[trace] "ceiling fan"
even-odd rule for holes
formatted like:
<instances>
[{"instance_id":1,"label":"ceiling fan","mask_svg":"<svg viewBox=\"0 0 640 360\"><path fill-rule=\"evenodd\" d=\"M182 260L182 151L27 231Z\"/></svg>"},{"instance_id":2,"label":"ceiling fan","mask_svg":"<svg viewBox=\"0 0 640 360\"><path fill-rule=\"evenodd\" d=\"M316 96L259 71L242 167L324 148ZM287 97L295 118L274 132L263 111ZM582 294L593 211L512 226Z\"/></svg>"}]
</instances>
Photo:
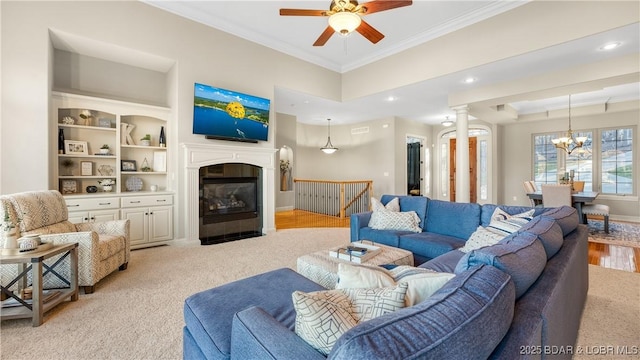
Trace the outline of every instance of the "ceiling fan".
<instances>
[{"instance_id":1,"label":"ceiling fan","mask_svg":"<svg viewBox=\"0 0 640 360\"><path fill-rule=\"evenodd\" d=\"M413 1L399 1L375 0L360 4L355 0L335 0L331 2L329 10L288 9L280 9L280 16L328 16L329 25L315 42L312 46L323 46L335 32L339 33L346 36L355 30L374 44L383 39L384 35L367 23L361 18L365 15L392 9L411 5Z\"/></svg>"}]
</instances>

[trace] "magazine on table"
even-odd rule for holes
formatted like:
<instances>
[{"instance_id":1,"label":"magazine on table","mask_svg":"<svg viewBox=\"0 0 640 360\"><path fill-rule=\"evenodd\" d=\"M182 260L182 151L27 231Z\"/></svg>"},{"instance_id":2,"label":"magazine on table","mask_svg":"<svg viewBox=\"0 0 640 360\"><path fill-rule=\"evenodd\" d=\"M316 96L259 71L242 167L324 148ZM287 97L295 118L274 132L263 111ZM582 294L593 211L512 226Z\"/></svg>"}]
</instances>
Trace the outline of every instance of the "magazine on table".
<instances>
[{"instance_id":1,"label":"magazine on table","mask_svg":"<svg viewBox=\"0 0 640 360\"><path fill-rule=\"evenodd\" d=\"M345 247L342 247L330 250L330 256L356 263L362 263L370 259L380 253L380 247L372 245L359 242L355 242Z\"/></svg>"}]
</instances>

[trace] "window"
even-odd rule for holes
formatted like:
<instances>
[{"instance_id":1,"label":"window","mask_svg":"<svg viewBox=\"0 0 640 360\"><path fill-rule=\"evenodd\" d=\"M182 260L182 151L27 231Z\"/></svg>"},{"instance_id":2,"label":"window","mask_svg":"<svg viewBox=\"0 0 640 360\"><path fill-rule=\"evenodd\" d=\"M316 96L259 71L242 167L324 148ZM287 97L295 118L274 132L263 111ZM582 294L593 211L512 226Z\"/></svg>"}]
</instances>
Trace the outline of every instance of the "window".
<instances>
[{"instance_id":1,"label":"window","mask_svg":"<svg viewBox=\"0 0 640 360\"><path fill-rule=\"evenodd\" d=\"M479 143L479 190L480 200L487 200L488 198L488 161L488 145L486 140L481 140Z\"/></svg>"},{"instance_id":2,"label":"window","mask_svg":"<svg viewBox=\"0 0 640 360\"><path fill-rule=\"evenodd\" d=\"M538 186L542 184L553 183L558 183L558 152L552 142L552 139L557 136L554 134L546 134L544 135L534 135L534 142L533 177L535 182Z\"/></svg>"},{"instance_id":3,"label":"window","mask_svg":"<svg viewBox=\"0 0 640 360\"><path fill-rule=\"evenodd\" d=\"M634 173L633 168L633 129L629 128L621 128L619 129L610 129L602 131L600 156L601 160L601 181L603 194L633 194Z\"/></svg>"},{"instance_id":4,"label":"window","mask_svg":"<svg viewBox=\"0 0 640 360\"><path fill-rule=\"evenodd\" d=\"M573 169L574 175L574 180L585 181L584 191L593 191L593 131L585 131L583 132L576 132L574 137L579 137L583 136L587 138L582 148L577 149L572 152L572 154L567 154L565 167L567 172L571 172Z\"/></svg>"},{"instance_id":5,"label":"window","mask_svg":"<svg viewBox=\"0 0 640 360\"><path fill-rule=\"evenodd\" d=\"M602 129L590 131L575 132L575 137L584 136L588 138L583 146L569 154L555 148L551 141L560 134L555 133L551 134L533 134L533 141L534 146L533 171L534 179L537 185L548 183L557 183L563 172L569 173L573 170L575 180L585 181L584 191L598 191L602 194L617 195L633 195L635 177L633 157L633 135L636 128L628 127L626 128ZM600 138L599 142L593 142L594 138Z\"/></svg>"}]
</instances>

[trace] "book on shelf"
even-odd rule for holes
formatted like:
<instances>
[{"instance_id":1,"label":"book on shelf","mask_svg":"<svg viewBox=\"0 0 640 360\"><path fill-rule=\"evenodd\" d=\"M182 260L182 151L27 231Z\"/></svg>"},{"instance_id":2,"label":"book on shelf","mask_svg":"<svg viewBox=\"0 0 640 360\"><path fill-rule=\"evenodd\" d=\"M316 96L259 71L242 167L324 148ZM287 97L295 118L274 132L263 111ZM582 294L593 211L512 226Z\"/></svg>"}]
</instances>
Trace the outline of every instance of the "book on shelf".
<instances>
[{"instance_id":1,"label":"book on shelf","mask_svg":"<svg viewBox=\"0 0 640 360\"><path fill-rule=\"evenodd\" d=\"M43 290L43 299L42 303L44 304L52 300L62 293L61 291L55 290ZM25 306L14 298L8 298L2 302L2 308L7 308L21 306ZM33 299L26 299L25 302L31 306Z\"/></svg>"},{"instance_id":2,"label":"book on shelf","mask_svg":"<svg viewBox=\"0 0 640 360\"><path fill-rule=\"evenodd\" d=\"M377 255L381 251L380 247L372 245L359 243L351 243L350 245L330 250L329 255L333 257L352 262L357 263L363 263Z\"/></svg>"}]
</instances>

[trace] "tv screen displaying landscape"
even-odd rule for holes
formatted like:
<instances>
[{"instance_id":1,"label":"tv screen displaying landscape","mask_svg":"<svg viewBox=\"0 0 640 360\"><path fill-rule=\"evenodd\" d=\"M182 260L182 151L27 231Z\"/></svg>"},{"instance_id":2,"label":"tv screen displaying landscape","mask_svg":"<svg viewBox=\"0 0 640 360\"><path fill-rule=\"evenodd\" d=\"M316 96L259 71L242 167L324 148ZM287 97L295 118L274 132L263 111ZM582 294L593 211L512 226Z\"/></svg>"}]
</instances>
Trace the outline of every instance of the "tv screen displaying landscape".
<instances>
[{"instance_id":1,"label":"tv screen displaying landscape","mask_svg":"<svg viewBox=\"0 0 640 360\"><path fill-rule=\"evenodd\" d=\"M195 83L194 90L194 102L193 133L204 135L214 138L247 141L268 141L268 131L270 104L271 100L202 84Z\"/></svg>"}]
</instances>

